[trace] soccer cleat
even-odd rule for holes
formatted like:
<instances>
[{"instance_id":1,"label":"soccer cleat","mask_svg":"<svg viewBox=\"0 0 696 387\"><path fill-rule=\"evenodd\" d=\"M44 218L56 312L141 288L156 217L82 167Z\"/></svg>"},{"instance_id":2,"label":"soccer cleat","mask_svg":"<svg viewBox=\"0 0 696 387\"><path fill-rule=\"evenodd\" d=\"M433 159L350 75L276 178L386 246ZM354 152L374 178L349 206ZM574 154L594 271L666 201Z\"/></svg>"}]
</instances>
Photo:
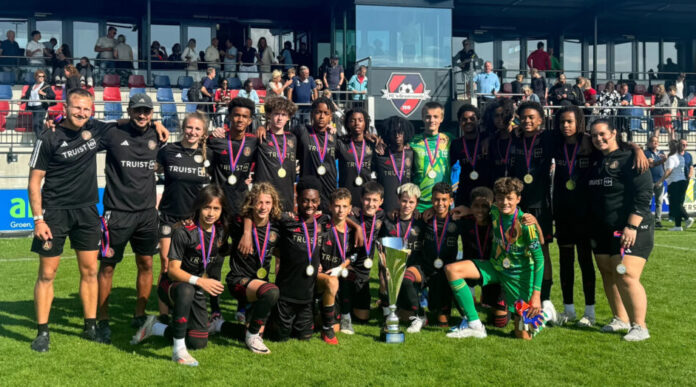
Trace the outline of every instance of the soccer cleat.
<instances>
[{"instance_id":1,"label":"soccer cleat","mask_svg":"<svg viewBox=\"0 0 696 387\"><path fill-rule=\"evenodd\" d=\"M97 342L107 344L111 344L111 331L109 325L109 320L102 320L98 321L96 330L97 334Z\"/></svg>"},{"instance_id":2,"label":"soccer cleat","mask_svg":"<svg viewBox=\"0 0 696 387\"><path fill-rule=\"evenodd\" d=\"M243 306L239 306L237 311L235 315L236 320L241 323L244 324L246 321L246 308Z\"/></svg>"},{"instance_id":3,"label":"soccer cleat","mask_svg":"<svg viewBox=\"0 0 696 387\"><path fill-rule=\"evenodd\" d=\"M259 354L270 354L271 352L266 346L263 341L262 337L258 334L251 334L247 332L245 339L246 346L253 352Z\"/></svg>"},{"instance_id":4,"label":"soccer cleat","mask_svg":"<svg viewBox=\"0 0 696 387\"><path fill-rule=\"evenodd\" d=\"M145 321L132 338L130 343L133 345L140 343L152 335L152 329L153 325L157 322L157 318L153 315L149 315Z\"/></svg>"},{"instance_id":5,"label":"soccer cleat","mask_svg":"<svg viewBox=\"0 0 696 387\"><path fill-rule=\"evenodd\" d=\"M677 227L676 226L671 228L670 227L669 231L683 231L683 228L681 226Z\"/></svg>"},{"instance_id":6,"label":"soccer cleat","mask_svg":"<svg viewBox=\"0 0 696 387\"><path fill-rule=\"evenodd\" d=\"M208 329L209 335L213 335L219 332L219 327L223 324L225 320L219 312L214 312L216 313L213 313L209 322Z\"/></svg>"},{"instance_id":7,"label":"soccer cleat","mask_svg":"<svg viewBox=\"0 0 696 387\"><path fill-rule=\"evenodd\" d=\"M139 328L144 324L148 317L147 315L143 315L139 316L133 316L130 324L132 328L136 328L135 329Z\"/></svg>"},{"instance_id":8,"label":"soccer cleat","mask_svg":"<svg viewBox=\"0 0 696 387\"><path fill-rule=\"evenodd\" d=\"M628 333L624 337L623 335L623 340L628 341L642 341L650 338L650 336L647 328L644 328L639 325L634 323L631 327Z\"/></svg>"},{"instance_id":9,"label":"soccer cleat","mask_svg":"<svg viewBox=\"0 0 696 387\"><path fill-rule=\"evenodd\" d=\"M427 324L427 321L425 317L416 316L412 316L409 318L411 321L410 325L407 329L407 333L416 333L420 332L423 326Z\"/></svg>"},{"instance_id":10,"label":"soccer cleat","mask_svg":"<svg viewBox=\"0 0 696 387\"><path fill-rule=\"evenodd\" d=\"M469 327L468 322L469 321L465 318L462 318L462 320L458 326L453 326L449 328L449 332L454 332L458 330L464 329ZM427 319L426 322L427 324Z\"/></svg>"},{"instance_id":11,"label":"soccer cleat","mask_svg":"<svg viewBox=\"0 0 696 387\"><path fill-rule=\"evenodd\" d=\"M172 360L179 364L189 366L198 366L199 364L197 360L190 355L186 349L183 349L179 351L172 354Z\"/></svg>"},{"instance_id":12,"label":"soccer cleat","mask_svg":"<svg viewBox=\"0 0 696 387\"><path fill-rule=\"evenodd\" d=\"M322 329L321 336L322 340L331 345L338 345L338 341L332 328L328 329Z\"/></svg>"},{"instance_id":13,"label":"soccer cleat","mask_svg":"<svg viewBox=\"0 0 696 387\"><path fill-rule=\"evenodd\" d=\"M353 328L352 325L352 320L348 319L341 319L340 324L340 329L341 333L351 335L355 333Z\"/></svg>"},{"instance_id":14,"label":"soccer cleat","mask_svg":"<svg viewBox=\"0 0 696 387\"><path fill-rule=\"evenodd\" d=\"M560 325L559 315L557 313L554 306L550 300L546 300L542 302L542 311L544 312L546 319L546 325Z\"/></svg>"},{"instance_id":15,"label":"soccer cleat","mask_svg":"<svg viewBox=\"0 0 696 387\"><path fill-rule=\"evenodd\" d=\"M685 221L685 228L690 228L694 223L694 219L690 217Z\"/></svg>"},{"instance_id":16,"label":"soccer cleat","mask_svg":"<svg viewBox=\"0 0 696 387\"><path fill-rule=\"evenodd\" d=\"M659 221L655 223L655 228L662 228L663 226L661 222Z\"/></svg>"},{"instance_id":17,"label":"soccer cleat","mask_svg":"<svg viewBox=\"0 0 696 387\"><path fill-rule=\"evenodd\" d=\"M80 336L84 339L89 341L98 342L97 337L97 335L96 326L90 326L92 327L85 328Z\"/></svg>"},{"instance_id":18,"label":"soccer cleat","mask_svg":"<svg viewBox=\"0 0 696 387\"><path fill-rule=\"evenodd\" d=\"M558 317L558 322L557 320L558 325L564 325L571 322L576 320L576 316L574 313L564 312L559 314L558 313L557 319Z\"/></svg>"},{"instance_id":19,"label":"soccer cleat","mask_svg":"<svg viewBox=\"0 0 696 387\"><path fill-rule=\"evenodd\" d=\"M485 326L481 325L481 328L474 328L468 327L449 332L445 335L449 338L458 338L456 339L472 337L482 339L487 337Z\"/></svg>"},{"instance_id":20,"label":"soccer cleat","mask_svg":"<svg viewBox=\"0 0 696 387\"><path fill-rule=\"evenodd\" d=\"M606 325L601 328L601 331L607 333L623 331L627 331L631 328L629 324L628 323L621 320L616 317L614 317L609 324Z\"/></svg>"},{"instance_id":21,"label":"soccer cleat","mask_svg":"<svg viewBox=\"0 0 696 387\"><path fill-rule=\"evenodd\" d=\"M591 315L583 315L583 316L576 324L576 326L581 327L592 327L595 323L595 317Z\"/></svg>"},{"instance_id":22,"label":"soccer cleat","mask_svg":"<svg viewBox=\"0 0 696 387\"><path fill-rule=\"evenodd\" d=\"M31 343L31 349L37 352L47 352L49 349L50 337L48 332L40 332L37 336Z\"/></svg>"}]
</instances>

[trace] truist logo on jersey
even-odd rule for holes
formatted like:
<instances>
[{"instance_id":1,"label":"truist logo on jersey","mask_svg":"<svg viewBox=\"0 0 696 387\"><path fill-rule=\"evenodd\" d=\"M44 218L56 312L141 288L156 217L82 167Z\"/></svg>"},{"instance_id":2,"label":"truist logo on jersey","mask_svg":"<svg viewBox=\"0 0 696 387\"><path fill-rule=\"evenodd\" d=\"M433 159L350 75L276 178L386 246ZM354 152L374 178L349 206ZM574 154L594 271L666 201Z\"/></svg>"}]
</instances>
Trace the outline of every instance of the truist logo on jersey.
<instances>
[{"instance_id":1,"label":"truist logo on jersey","mask_svg":"<svg viewBox=\"0 0 696 387\"><path fill-rule=\"evenodd\" d=\"M386 85L387 88L382 90L382 98L389 100L397 111L405 117L408 117L415 112L423 100L431 99L430 90L426 90L426 85L420 73L392 73Z\"/></svg>"},{"instance_id":2,"label":"truist logo on jersey","mask_svg":"<svg viewBox=\"0 0 696 387\"><path fill-rule=\"evenodd\" d=\"M71 158L81 154L89 150L94 150L97 145L95 139L89 139L87 142L75 148L64 151L60 153L63 158Z\"/></svg>"},{"instance_id":3,"label":"truist logo on jersey","mask_svg":"<svg viewBox=\"0 0 696 387\"><path fill-rule=\"evenodd\" d=\"M613 185L613 181L611 177L607 177L603 178L595 179L591 179L587 182L589 186L597 186L612 187Z\"/></svg>"},{"instance_id":4,"label":"truist logo on jersey","mask_svg":"<svg viewBox=\"0 0 696 387\"><path fill-rule=\"evenodd\" d=\"M133 168L154 170L155 168L155 162L154 160L144 161L139 161L121 160L120 162L122 166L122 167L129 168Z\"/></svg>"}]
</instances>

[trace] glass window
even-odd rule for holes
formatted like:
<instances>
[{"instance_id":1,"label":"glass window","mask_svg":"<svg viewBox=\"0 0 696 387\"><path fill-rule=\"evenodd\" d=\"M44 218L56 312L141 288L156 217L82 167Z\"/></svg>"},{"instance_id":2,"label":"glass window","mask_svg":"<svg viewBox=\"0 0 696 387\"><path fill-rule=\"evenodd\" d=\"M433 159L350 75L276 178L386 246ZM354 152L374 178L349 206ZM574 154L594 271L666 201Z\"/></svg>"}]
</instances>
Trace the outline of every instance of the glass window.
<instances>
[{"instance_id":1,"label":"glass window","mask_svg":"<svg viewBox=\"0 0 696 387\"><path fill-rule=\"evenodd\" d=\"M19 44L20 49L24 49L28 41L28 25L26 20L22 20L0 19L0 40L7 40L6 35L9 30L15 31L15 41Z\"/></svg>"},{"instance_id":2,"label":"glass window","mask_svg":"<svg viewBox=\"0 0 696 387\"><path fill-rule=\"evenodd\" d=\"M357 5L356 10L356 35L357 57L363 58L372 55L372 64L377 66L398 67L416 67L437 68L451 65L451 9L445 9L404 7L370 6Z\"/></svg>"},{"instance_id":3,"label":"glass window","mask_svg":"<svg viewBox=\"0 0 696 387\"><path fill-rule=\"evenodd\" d=\"M43 20L36 22L36 29L41 32L43 42L49 42L50 38L55 38L57 41L57 45L53 48L55 49L59 48L62 43L62 21L52 20Z\"/></svg>"},{"instance_id":4,"label":"glass window","mask_svg":"<svg viewBox=\"0 0 696 387\"><path fill-rule=\"evenodd\" d=\"M663 44L663 72L674 73L681 71L678 63L678 50L676 42L672 42L665 41ZM669 74L666 78L670 79L672 78L676 78L677 74Z\"/></svg>"},{"instance_id":5,"label":"glass window","mask_svg":"<svg viewBox=\"0 0 696 387\"><path fill-rule=\"evenodd\" d=\"M160 46L166 48L167 55L171 55L173 45L180 42L180 25L157 25L153 24L151 27L151 38L153 42L157 40L160 44ZM182 53L184 48L186 44L182 44Z\"/></svg>"},{"instance_id":6,"label":"glass window","mask_svg":"<svg viewBox=\"0 0 696 387\"><path fill-rule=\"evenodd\" d=\"M90 62L94 65L94 62L92 58L95 58L96 54L94 50L95 43L100 35L98 23L76 21L73 24L73 53L74 57L79 58L85 56L90 58Z\"/></svg>"},{"instance_id":7,"label":"glass window","mask_svg":"<svg viewBox=\"0 0 696 387\"><path fill-rule=\"evenodd\" d=\"M544 50L548 52L547 40L543 39L531 39L531 38L527 40L527 54L526 52L527 57L533 52L537 50L537 46L539 42L544 44Z\"/></svg>"},{"instance_id":8,"label":"glass window","mask_svg":"<svg viewBox=\"0 0 696 387\"><path fill-rule=\"evenodd\" d=\"M657 74L658 70L658 64L660 63L659 52L659 42L642 42L643 49L639 56L645 61L641 69L644 73L642 79L647 79L647 73L651 71Z\"/></svg>"},{"instance_id":9,"label":"glass window","mask_svg":"<svg viewBox=\"0 0 696 387\"><path fill-rule=\"evenodd\" d=\"M578 40L564 40L563 45L562 67L567 77L574 78L581 75L582 65L582 43Z\"/></svg>"},{"instance_id":10,"label":"glass window","mask_svg":"<svg viewBox=\"0 0 696 387\"><path fill-rule=\"evenodd\" d=\"M133 52L134 59L139 59L139 45L138 30L134 31L133 28L134 25L130 24L118 23L113 23L107 22L107 30L108 32L108 27L113 25L117 30L117 37L122 34L126 39L126 43L132 48ZM171 54L169 46L166 53Z\"/></svg>"},{"instance_id":11,"label":"glass window","mask_svg":"<svg viewBox=\"0 0 696 387\"><path fill-rule=\"evenodd\" d=\"M632 42L626 42L624 43L616 43L614 46L614 70L617 74L616 73L616 78L624 79L628 78L628 74L632 72Z\"/></svg>"},{"instance_id":12,"label":"glass window","mask_svg":"<svg viewBox=\"0 0 696 387\"><path fill-rule=\"evenodd\" d=\"M606 68L606 44L597 44L597 79L607 79ZM590 72L593 71L594 67L593 61L594 55L593 45L591 44L588 48L589 53L588 54L588 69Z\"/></svg>"},{"instance_id":13,"label":"glass window","mask_svg":"<svg viewBox=\"0 0 696 387\"><path fill-rule=\"evenodd\" d=\"M514 40L510 41L501 41L502 51L499 63L493 63L494 69L509 69L512 71L503 72L502 76L503 80L507 77L513 77L520 72L520 54L521 46L519 40Z\"/></svg>"},{"instance_id":14,"label":"glass window","mask_svg":"<svg viewBox=\"0 0 696 387\"><path fill-rule=\"evenodd\" d=\"M187 29L187 36L188 40L192 39L196 39L196 47L197 51L205 51L211 44L211 38L212 40L211 32L211 28L207 27L189 26Z\"/></svg>"},{"instance_id":15,"label":"glass window","mask_svg":"<svg viewBox=\"0 0 696 387\"><path fill-rule=\"evenodd\" d=\"M494 56L493 51L493 41L476 41L474 47L475 53L476 51L477 56L485 61L493 61Z\"/></svg>"}]
</instances>

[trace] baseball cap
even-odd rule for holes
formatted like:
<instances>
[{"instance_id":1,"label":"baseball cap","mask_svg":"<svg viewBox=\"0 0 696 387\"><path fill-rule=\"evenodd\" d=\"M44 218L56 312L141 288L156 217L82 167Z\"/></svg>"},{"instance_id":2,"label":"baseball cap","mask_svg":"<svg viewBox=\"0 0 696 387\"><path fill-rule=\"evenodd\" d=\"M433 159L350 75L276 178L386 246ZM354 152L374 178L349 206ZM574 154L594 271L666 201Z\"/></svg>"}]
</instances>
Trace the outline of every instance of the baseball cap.
<instances>
[{"instance_id":1,"label":"baseball cap","mask_svg":"<svg viewBox=\"0 0 696 387\"><path fill-rule=\"evenodd\" d=\"M143 93L137 93L130 97L128 109L143 107L153 109L153 103L151 99L147 94Z\"/></svg>"}]
</instances>

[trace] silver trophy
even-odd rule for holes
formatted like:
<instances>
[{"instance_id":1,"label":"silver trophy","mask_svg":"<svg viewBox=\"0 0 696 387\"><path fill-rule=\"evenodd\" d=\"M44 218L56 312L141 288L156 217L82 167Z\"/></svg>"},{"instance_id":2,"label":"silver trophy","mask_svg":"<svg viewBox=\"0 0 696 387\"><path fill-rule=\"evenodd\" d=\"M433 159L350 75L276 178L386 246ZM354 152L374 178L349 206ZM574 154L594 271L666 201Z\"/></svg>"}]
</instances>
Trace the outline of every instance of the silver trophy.
<instances>
[{"instance_id":1,"label":"silver trophy","mask_svg":"<svg viewBox=\"0 0 696 387\"><path fill-rule=\"evenodd\" d=\"M385 328L382 332L381 337L382 341L389 343L402 343L404 340L404 333L400 331L399 324L399 320L395 313L396 309L396 304L406 268L407 258L411 252L407 247L402 238L396 237L386 237L380 239L377 245L379 252L380 265L384 272L384 277L386 285L389 303L390 314L386 317L385 324Z\"/></svg>"}]
</instances>

